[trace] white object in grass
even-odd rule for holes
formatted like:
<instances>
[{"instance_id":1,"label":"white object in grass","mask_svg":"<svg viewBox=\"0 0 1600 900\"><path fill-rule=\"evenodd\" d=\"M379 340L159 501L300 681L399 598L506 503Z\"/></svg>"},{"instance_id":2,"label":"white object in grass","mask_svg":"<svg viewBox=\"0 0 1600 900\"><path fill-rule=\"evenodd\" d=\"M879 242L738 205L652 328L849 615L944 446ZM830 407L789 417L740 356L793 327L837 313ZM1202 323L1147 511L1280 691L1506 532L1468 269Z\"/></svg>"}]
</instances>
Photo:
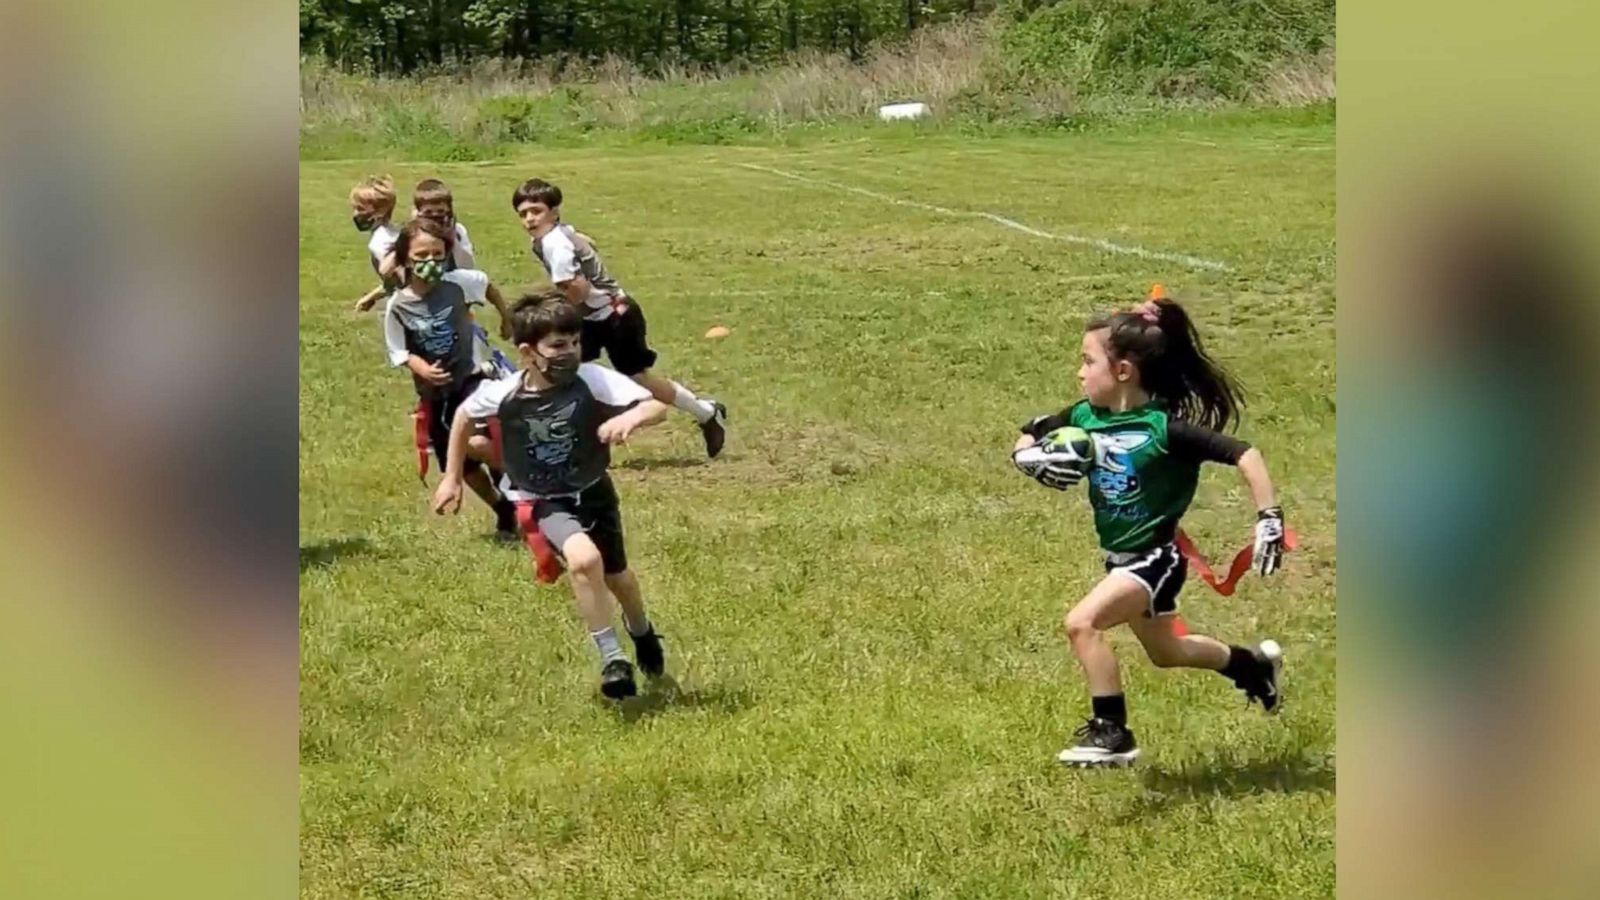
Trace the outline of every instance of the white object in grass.
<instances>
[{"instance_id":1,"label":"white object in grass","mask_svg":"<svg viewBox=\"0 0 1600 900\"><path fill-rule=\"evenodd\" d=\"M907 120L919 119L929 114L929 109L926 103L914 101L889 104L881 106L878 111L880 120L884 121Z\"/></svg>"}]
</instances>

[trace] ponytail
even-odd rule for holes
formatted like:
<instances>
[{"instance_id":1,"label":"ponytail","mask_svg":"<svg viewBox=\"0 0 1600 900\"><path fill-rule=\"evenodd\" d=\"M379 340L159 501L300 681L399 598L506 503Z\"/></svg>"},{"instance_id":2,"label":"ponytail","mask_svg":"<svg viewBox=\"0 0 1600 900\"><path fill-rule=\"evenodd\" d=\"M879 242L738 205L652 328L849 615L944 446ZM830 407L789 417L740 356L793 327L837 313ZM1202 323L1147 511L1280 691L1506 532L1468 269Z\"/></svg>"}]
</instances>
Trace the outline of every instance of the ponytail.
<instances>
[{"instance_id":1,"label":"ponytail","mask_svg":"<svg viewBox=\"0 0 1600 900\"><path fill-rule=\"evenodd\" d=\"M1206 354L1194 324L1180 304L1164 298L1148 301L1136 311L1117 313L1091 320L1085 331L1107 330L1107 346L1113 358L1130 361L1139 370L1141 386L1179 418L1216 431L1228 430L1239 422L1245 394L1230 375Z\"/></svg>"}]
</instances>

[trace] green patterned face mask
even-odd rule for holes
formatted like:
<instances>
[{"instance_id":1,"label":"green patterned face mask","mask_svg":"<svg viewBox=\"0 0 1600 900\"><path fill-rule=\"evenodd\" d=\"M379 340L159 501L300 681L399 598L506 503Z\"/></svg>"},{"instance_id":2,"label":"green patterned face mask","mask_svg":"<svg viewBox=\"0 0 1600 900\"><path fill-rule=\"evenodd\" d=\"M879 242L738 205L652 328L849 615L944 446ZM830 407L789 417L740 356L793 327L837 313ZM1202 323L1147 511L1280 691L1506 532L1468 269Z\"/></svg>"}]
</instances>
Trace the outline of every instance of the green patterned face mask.
<instances>
[{"instance_id":1,"label":"green patterned face mask","mask_svg":"<svg viewBox=\"0 0 1600 900\"><path fill-rule=\"evenodd\" d=\"M443 277L444 269L442 260L427 259L413 262L411 268L415 277L430 285L438 283Z\"/></svg>"}]
</instances>

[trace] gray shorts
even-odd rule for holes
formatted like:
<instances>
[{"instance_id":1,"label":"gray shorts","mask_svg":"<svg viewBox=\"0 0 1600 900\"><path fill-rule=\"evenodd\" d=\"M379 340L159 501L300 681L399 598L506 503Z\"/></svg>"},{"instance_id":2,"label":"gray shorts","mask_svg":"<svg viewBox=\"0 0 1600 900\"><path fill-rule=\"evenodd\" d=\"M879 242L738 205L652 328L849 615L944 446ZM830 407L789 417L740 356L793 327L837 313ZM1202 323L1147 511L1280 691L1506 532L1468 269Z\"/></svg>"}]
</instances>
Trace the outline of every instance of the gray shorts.
<instances>
[{"instance_id":1,"label":"gray shorts","mask_svg":"<svg viewBox=\"0 0 1600 900\"><path fill-rule=\"evenodd\" d=\"M578 534L585 532L595 544L601 554L605 575L620 574L628 569L618 497L609 476L603 478L576 496L540 498L533 503L533 519L559 557L566 542Z\"/></svg>"}]
</instances>

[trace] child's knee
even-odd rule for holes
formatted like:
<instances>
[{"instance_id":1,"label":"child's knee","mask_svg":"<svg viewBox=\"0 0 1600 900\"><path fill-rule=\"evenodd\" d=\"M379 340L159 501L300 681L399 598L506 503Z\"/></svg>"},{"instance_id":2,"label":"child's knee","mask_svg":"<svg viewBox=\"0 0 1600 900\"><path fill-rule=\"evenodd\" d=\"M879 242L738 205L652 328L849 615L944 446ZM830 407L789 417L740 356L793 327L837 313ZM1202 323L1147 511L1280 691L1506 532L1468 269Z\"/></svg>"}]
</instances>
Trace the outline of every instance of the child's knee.
<instances>
[{"instance_id":1,"label":"child's knee","mask_svg":"<svg viewBox=\"0 0 1600 900\"><path fill-rule=\"evenodd\" d=\"M1064 615L1063 620L1068 639L1075 642L1091 636L1097 633L1092 612L1080 605L1070 608Z\"/></svg>"},{"instance_id":2,"label":"child's knee","mask_svg":"<svg viewBox=\"0 0 1600 900\"><path fill-rule=\"evenodd\" d=\"M491 443L487 436L481 435L475 435L468 439L468 451L471 456L480 460L487 460L491 457L492 447Z\"/></svg>"},{"instance_id":3,"label":"child's knee","mask_svg":"<svg viewBox=\"0 0 1600 900\"><path fill-rule=\"evenodd\" d=\"M580 538L569 541L563 548L563 552L568 570L573 576L600 581L604 577L602 557L598 549L589 540Z\"/></svg>"}]
</instances>

